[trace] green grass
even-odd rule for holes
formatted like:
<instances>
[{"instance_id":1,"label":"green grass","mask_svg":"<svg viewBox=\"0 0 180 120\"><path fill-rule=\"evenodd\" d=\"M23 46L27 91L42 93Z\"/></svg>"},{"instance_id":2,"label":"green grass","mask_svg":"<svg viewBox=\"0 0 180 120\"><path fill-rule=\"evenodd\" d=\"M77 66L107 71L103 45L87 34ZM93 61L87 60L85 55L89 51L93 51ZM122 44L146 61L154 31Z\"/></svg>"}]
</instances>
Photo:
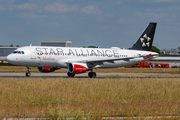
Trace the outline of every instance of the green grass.
<instances>
[{"instance_id":1,"label":"green grass","mask_svg":"<svg viewBox=\"0 0 180 120\"><path fill-rule=\"evenodd\" d=\"M0 63L0 66L15 66L9 63Z\"/></svg>"}]
</instances>

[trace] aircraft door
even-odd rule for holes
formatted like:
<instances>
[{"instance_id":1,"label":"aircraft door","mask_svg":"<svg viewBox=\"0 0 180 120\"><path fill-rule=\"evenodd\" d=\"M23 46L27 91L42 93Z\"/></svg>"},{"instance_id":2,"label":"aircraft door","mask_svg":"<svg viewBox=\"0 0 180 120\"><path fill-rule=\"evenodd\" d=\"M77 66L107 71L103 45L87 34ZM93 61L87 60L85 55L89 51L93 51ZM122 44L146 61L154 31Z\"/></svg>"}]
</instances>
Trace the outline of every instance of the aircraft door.
<instances>
[{"instance_id":1,"label":"aircraft door","mask_svg":"<svg viewBox=\"0 0 180 120\"><path fill-rule=\"evenodd\" d=\"M31 47L30 46L31 51L30 49L31 53L31 59L36 59L36 55L35 50Z\"/></svg>"}]
</instances>

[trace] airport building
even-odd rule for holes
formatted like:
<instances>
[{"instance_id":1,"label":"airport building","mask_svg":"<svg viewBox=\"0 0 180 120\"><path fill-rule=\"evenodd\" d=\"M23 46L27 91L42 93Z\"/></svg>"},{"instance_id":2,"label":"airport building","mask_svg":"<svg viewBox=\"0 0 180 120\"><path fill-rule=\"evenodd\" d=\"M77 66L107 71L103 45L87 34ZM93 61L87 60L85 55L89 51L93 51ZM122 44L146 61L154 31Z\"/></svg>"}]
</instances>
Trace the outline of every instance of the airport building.
<instances>
[{"instance_id":1,"label":"airport building","mask_svg":"<svg viewBox=\"0 0 180 120\"><path fill-rule=\"evenodd\" d=\"M161 54L180 54L180 47L178 47L178 49L173 48L175 49L164 49L160 50Z\"/></svg>"},{"instance_id":2,"label":"airport building","mask_svg":"<svg viewBox=\"0 0 180 120\"><path fill-rule=\"evenodd\" d=\"M12 50L13 52L16 48L17 50L17 47L0 47L0 56L6 56L10 54L11 52L12 54Z\"/></svg>"},{"instance_id":3,"label":"airport building","mask_svg":"<svg viewBox=\"0 0 180 120\"><path fill-rule=\"evenodd\" d=\"M72 42L70 41L40 41L40 46L49 46L62 47L72 47Z\"/></svg>"},{"instance_id":4,"label":"airport building","mask_svg":"<svg viewBox=\"0 0 180 120\"><path fill-rule=\"evenodd\" d=\"M176 55L180 55L180 40L179 43L179 47L177 48L168 49L164 49L160 50L161 54L165 54Z\"/></svg>"},{"instance_id":5,"label":"airport building","mask_svg":"<svg viewBox=\"0 0 180 120\"><path fill-rule=\"evenodd\" d=\"M0 63L4 63L3 62L6 58L6 56L13 52L16 48L17 50L17 47L0 47Z\"/></svg>"}]
</instances>

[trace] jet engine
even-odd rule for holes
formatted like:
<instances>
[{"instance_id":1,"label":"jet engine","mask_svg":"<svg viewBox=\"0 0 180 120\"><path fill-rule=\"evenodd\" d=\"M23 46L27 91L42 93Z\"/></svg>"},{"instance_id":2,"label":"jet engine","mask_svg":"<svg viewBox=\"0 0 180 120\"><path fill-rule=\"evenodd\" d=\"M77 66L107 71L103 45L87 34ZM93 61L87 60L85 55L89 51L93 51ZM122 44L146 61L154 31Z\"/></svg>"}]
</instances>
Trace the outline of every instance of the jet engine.
<instances>
[{"instance_id":1,"label":"jet engine","mask_svg":"<svg viewBox=\"0 0 180 120\"><path fill-rule=\"evenodd\" d=\"M39 72L45 72L43 73L53 72L58 69L59 69L61 68L51 67L38 67Z\"/></svg>"},{"instance_id":2,"label":"jet engine","mask_svg":"<svg viewBox=\"0 0 180 120\"><path fill-rule=\"evenodd\" d=\"M88 66L84 63L71 63L69 64L68 65L68 72L70 73L77 74L84 73L88 70Z\"/></svg>"}]
</instances>

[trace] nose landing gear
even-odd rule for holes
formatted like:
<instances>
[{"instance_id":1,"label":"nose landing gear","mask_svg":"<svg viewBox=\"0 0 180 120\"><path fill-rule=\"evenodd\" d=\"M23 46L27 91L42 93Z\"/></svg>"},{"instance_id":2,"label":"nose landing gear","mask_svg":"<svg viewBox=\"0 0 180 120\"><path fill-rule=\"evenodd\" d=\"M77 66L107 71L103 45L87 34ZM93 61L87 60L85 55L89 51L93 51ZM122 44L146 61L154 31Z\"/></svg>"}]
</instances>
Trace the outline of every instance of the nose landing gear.
<instances>
[{"instance_id":1,"label":"nose landing gear","mask_svg":"<svg viewBox=\"0 0 180 120\"><path fill-rule=\"evenodd\" d=\"M31 75L30 71L31 67L32 66L27 66L27 71L25 75L27 76L25 77L30 77Z\"/></svg>"}]
</instances>

